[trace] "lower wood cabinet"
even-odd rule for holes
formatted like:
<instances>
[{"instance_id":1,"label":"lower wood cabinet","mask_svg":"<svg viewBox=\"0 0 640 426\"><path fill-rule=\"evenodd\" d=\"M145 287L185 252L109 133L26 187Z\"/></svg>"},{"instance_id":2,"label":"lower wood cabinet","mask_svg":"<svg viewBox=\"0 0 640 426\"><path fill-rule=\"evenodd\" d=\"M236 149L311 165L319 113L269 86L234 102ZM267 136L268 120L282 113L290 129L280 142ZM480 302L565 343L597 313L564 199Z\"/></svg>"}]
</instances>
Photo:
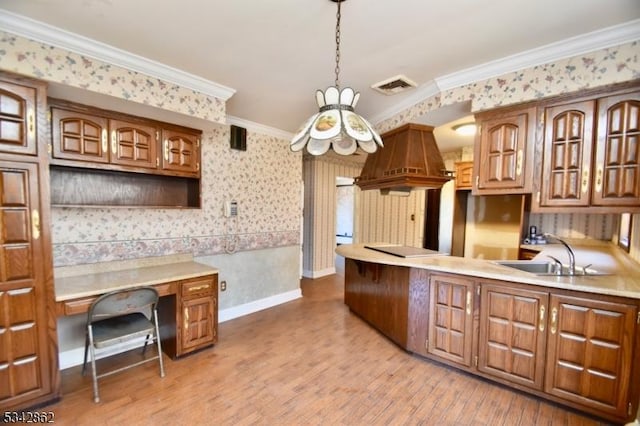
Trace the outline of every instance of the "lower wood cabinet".
<instances>
[{"instance_id":1,"label":"lower wood cabinet","mask_svg":"<svg viewBox=\"0 0 640 426\"><path fill-rule=\"evenodd\" d=\"M543 388L545 352L546 346L545 330L549 296L546 292L524 289L510 288L503 285L489 284L481 284L480 289L480 322L478 352L478 371L525 386L540 390Z\"/></svg>"},{"instance_id":2,"label":"lower wood cabinet","mask_svg":"<svg viewBox=\"0 0 640 426\"><path fill-rule=\"evenodd\" d=\"M548 334L548 345L546 369L545 392L592 408L624 418L631 407L628 402L633 360L633 345L638 307L623 303L595 300L585 297L577 297L551 294Z\"/></svg>"},{"instance_id":3,"label":"lower wood cabinet","mask_svg":"<svg viewBox=\"0 0 640 426\"><path fill-rule=\"evenodd\" d=\"M192 352L212 345L217 342L217 330L218 326L217 313L217 274L177 282L179 298L176 304L175 297L164 297L160 299L159 314L163 351L174 359Z\"/></svg>"},{"instance_id":4,"label":"lower wood cabinet","mask_svg":"<svg viewBox=\"0 0 640 426\"><path fill-rule=\"evenodd\" d=\"M472 362L473 327L473 314L474 282L459 276L433 273L429 279L430 286L429 301L429 319L427 347L427 353L467 366L471 366Z\"/></svg>"},{"instance_id":5,"label":"lower wood cabinet","mask_svg":"<svg viewBox=\"0 0 640 426\"><path fill-rule=\"evenodd\" d=\"M465 276L422 269L372 263L347 259L345 271L345 302L350 309L406 350L444 363L559 403L620 423L631 421L638 409L640 395L640 317L639 300Z\"/></svg>"}]
</instances>

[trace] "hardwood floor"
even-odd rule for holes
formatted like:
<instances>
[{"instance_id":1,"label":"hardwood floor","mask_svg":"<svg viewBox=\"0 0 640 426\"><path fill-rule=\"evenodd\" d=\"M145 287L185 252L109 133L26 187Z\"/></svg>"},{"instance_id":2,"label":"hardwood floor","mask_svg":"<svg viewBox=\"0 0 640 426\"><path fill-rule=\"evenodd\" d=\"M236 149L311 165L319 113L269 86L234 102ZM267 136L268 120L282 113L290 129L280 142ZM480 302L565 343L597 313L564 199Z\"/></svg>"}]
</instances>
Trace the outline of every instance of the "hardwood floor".
<instances>
[{"instance_id":1,"label":"hardwood floor","mask_svg":"<svg viewBox=\"0 0 640 426\"><path fill-rule=\"evenodd\" d=\"M205 424L228 425L553 425L602 425L593 419L536 398L523 394L406 353L350 312L343 302L343 276L335 275L319 279L302 281L303 298L244 317L223 323L219 327L220 340L216 346L176 361L165 358L166 377L160 379L157 364L152 363L103 379L100 383L101 403L93 404L90 377L80 377L80 366L63 371L63 399L58 403L39 409L54 411L56 424L83 425L118 424L188 425Z\"/></svg>"}]
</instances>

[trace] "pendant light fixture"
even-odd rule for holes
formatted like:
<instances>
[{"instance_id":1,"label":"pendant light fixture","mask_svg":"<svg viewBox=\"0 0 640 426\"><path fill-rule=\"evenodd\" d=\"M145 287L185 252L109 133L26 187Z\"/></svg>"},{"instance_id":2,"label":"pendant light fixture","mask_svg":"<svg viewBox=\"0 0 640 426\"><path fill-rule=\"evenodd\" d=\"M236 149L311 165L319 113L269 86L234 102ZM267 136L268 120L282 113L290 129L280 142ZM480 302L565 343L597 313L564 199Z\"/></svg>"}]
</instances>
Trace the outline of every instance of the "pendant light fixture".
<instances>
[{"instance_id":1,"label":"pendant light fixture","mask_svg":"<svg viewBox=\"0 0 640 426\"><path fill-rule=\"evenodd\" d=\"M367 120L355 113L354 109L361 95L349 87L340 90L339 80L341 3L347 0L329 0L337 4L337 20L335 34L336 45L335 60L335 86L328 87L324 92L320 90L316 90L316 101L320 111L308 119L293 138L290 147L292 151L300 151L306 146L309 153L313 155L321 155L325 153L331 148L339 155L351 155L359 148L368 153L374 153L378 146L383 147L382 139Z\"/></svg>"}]
</instances>

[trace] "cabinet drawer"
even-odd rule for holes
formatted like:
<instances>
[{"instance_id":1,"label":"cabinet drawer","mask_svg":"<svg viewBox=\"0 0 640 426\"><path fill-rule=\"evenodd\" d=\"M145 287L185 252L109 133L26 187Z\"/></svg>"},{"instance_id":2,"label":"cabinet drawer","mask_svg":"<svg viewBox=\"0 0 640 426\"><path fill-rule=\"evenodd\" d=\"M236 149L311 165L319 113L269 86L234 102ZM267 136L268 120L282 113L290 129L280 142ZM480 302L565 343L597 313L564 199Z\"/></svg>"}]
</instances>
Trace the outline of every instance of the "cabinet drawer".
<instances>
[{"instance_id":1,"label":"cabinet drawer","mask_svg":"<svg viewBox=\"0 0 640 426\"><path fill-rule=\"evenodd\" d=\"M214 289L214 278L210 276L183 282L181 285L181 296L184 298L188 298L197 296L208 295L212 294Z\"/></svg>"},{"instance_id":2,"label":"cabinet drawer","mask_svg":"<svg viewBox=\"0 0 640 426\"><path fill-rule=\"evenodd\" d=\"M82 299L72 300L64 302L64 315L72 315L84 313L88 312L91 305L98 297L88 297Z\"/></svg>"}]
</instances>

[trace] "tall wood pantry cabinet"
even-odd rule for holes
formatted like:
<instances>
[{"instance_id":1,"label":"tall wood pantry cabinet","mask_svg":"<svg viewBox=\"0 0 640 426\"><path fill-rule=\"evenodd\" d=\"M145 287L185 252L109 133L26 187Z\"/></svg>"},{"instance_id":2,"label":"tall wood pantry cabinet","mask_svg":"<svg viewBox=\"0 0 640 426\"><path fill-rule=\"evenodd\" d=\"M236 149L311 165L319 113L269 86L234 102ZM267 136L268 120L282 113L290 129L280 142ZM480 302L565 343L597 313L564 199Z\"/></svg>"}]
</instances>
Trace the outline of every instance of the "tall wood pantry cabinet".
<instances>
[{"instance_id":1,"label":"tall wood pantry cabinet","mask_svg":"<svg viewBox=\"0 0 640 426\"><path fill-rule=\"evenodd\" d=\"M48 136L46 122L46 87L44 83L0 71L0 411L32 407L59 397L59 376L51 242L50 238L48 161L46 148Z\"/></svg>"}]
</instances>

